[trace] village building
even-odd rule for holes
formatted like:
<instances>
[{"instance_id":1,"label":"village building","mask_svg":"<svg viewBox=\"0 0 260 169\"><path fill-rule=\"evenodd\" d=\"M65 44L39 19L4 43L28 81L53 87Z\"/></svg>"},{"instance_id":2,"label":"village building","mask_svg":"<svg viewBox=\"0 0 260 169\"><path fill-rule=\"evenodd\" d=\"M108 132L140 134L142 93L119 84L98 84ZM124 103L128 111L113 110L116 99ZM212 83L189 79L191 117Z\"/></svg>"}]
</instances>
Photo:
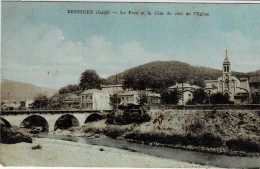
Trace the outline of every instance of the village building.
<instances>
[{"instance_id":1,"label":"village building","mask_svg":"<svg viewBox=\"0 0 260 169\"><path fill-rule=\"evenodd\" d=\"M102 85L101 87L103 92L104 91L105 93L109 93L110 97L110 105L111 109L115 108L113 107L119 105L120 103L120 99L118 98L118 94L122 93L124 91L123 86L124 85L118 84L116 85ZM117 100L117 103L114 101Z\"/></svg>"},{"instance_id":2,"label":"village building","mask_svg":"<svg viewBox=\"0 0 260 169\"><path fill-rule=\"evenodd\" d=\"M250 98L250 102L254 104L260 104L260 75L256 76L254 76L250 77L249 82L250 92L251 96Z\"/></svg>"},{"instance_id":3,"label":"village building","mask_svg":"<svg viewBox=\"0 0 260 169\"><path fill-rule=\"evenodd\" d=\"M27 109L32 109L33 107L33 100L27 100L25 103L26 110Z\"/></svg>"},{"instance_id":4,"label":"village building","mask_svg":"<svg viewBox=\"0 0 260 169\"><path fill-rule=\"evenodd\" d=\"M231 64L229 60L228 54L226 49L226 53L222 69L223 69L223 73L221 77L220 77L216 80L206 80L205 83L206 85L205 90L208 94L221 93L229 97L229 101L233 102L236 104L248 104L249 102L249 96L250 92L248 80L247 78L243 78L239 79L236 77L231 75Z\"/></svg>"},{"instance_id":5,"label":"village building","mask_svg":"<svg viewBox=\"0 0 260 169\"><path fill-rule=\"evenodd\" d=\"M96 89L89 89L80 94L80 105L81 109L88 110L111 110L110 102L110 98L109 93L105 93L104 91Z\"/></svg>"},{"instance_id":6,"label":"village building","mask_svg":"<svg viewBox=\"0 0 260 169\"><path fill-rule=\"evenodd\" d=\"M142 95L146 96L148 100L148 104L156 104L161 103L161 95L159 94L148 91L126 91L126 92L119 94L120 101L120 105L124 106L137 105L135 106L139 105L139 101Z\"/></svg>"},{"instance_id":7,"label":"village building","mask_svg":"<svg viewBox=\"0 0 260 169\"><path fill-rule=\"evenodd\" d=\"M19 109L23 110L32 109L33 107L33 100L28 100L24 101L20 101L20 105Z\"/></svg>"},{"instance_id":8,"label":"village building","mask_svg":"<svg viewBox=\"0 0 260 169\"><path fill-rule=\"evenodd\" d=\"M200 88L200 87L195 85L191 85L188 83L176 83L176 85L169 87L169 91L177 90L181 95L181 97L180 97L178 105L186 105L186 104L188 101L193 99L193 93L195 90Z\"/></svg>"}]
</instances>

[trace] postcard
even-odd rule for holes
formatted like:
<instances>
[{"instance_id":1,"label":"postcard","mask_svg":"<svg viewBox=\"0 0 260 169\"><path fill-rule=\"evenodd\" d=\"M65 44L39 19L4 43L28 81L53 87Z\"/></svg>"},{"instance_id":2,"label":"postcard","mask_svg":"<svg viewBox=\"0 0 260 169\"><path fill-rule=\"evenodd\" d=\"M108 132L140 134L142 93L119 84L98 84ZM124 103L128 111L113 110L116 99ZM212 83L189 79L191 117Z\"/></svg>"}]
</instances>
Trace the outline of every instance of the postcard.
<instances>
[{"instance_id":1,"label":"postcard","mask_svg":"<svg viewBox=\"0 0 260 169\"><path fill-rule=\"evenodd\" d=\"M260 3L188 2L139 2L33 1L1 1L1 71L0 162L3 167L107 167L150 168L209 168L213 167L236 168L260 168L260 17Z\"/></svg>"}]
</instances>

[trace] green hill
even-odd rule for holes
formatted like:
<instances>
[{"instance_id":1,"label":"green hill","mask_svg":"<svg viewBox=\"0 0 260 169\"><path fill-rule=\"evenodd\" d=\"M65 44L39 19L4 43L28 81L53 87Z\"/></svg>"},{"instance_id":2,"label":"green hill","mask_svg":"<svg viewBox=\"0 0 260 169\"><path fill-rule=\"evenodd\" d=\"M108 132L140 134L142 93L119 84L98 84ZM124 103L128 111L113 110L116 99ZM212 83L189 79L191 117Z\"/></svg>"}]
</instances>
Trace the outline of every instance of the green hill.
<instances>
[{"instance_id":1,"label":"green hill","mask_svg":"<svg viewBox=\"0 0 260 169\"><path fill-rule=\"evenodd\" d=\"M49 97L53 95L56 91L56 90L37 86L27 83L25 83L14 81L2 79L1 82L1 100L11 100L20 101L31 100L36 96L39 94L43 94ZM9 92L9 96L8 94Z\"/></svg>"},{"instance_id":2,"label":"green hill","mask_svg":"<svg viewBox=\"0 0 260 169\"><path fill-rule=\"evenodd\" d=\"M140 89L151 88L157 90L162 90L167 88L173 85L177 82L181 83L182 82L188 82L192 84L200 86L204 86L204 80L211 80L216 79L222 75L222 70L205 67L197 66L192 66L186 63L177 61L155 61L140 66L129 69L117 75L113 75L107 78L105 82L107 84L113 84L120 83L125 85L125 87L129 87L135 89ZM260 71L259 70L255 72L246 73L236 72L232 72L233 75L239 77L248 77L255 74Z\"/></svg>"}]
</instances>

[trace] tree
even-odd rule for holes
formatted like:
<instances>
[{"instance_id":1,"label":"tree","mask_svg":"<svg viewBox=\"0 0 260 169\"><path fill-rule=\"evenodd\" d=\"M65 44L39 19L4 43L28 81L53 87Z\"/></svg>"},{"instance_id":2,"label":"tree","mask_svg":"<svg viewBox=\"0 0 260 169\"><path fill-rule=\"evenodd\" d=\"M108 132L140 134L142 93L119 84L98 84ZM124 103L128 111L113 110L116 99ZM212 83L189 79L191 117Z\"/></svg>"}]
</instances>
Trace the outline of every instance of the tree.
<instances>
[{"instance_id":1,"label":"tree","mask_svg":"<svg viewBox=\"0 0 260 169\"><path fill-rule=\"evenodd\" d=\"M80 84L79 84L82 90L89 89L95 89L95 88L99 89L101 88L101 84L103 80L103 79L100 78L98 74L97 74L95 70L85 70L81 75L80 80Z\"/></svg>"},{"instance_id":2,"label":"tree","mask_svg":"<svg viewBox=\"0 0 260 169\"><path fill-rule=\"evenodd\" d=\"M114 94L111 98L110 97L111 101L113 108L114 111L118 109L118 106L120 102L120 99L117 94Z\"/></svg>"},{"instance_id":3,"label":"tree","mask_svg":"<svg viewBox=\"0 0 260 169\"><path fill-rule=\"evenodd\" d=\"M59 94L63 94L72 93L79 94L80 93L80 89L79 85L75 85L77 84L73 85L68 85L59 89Z\"/></svg>"},{"instance_id":4,"label":"tree","mask_svg":"<svg viewBox=\"0 0 260 169\"><path fill-rule=\"evenodd\" d=\"M195 104L203 104L207 98L207 94L206 93L203 89L199 88L200 89L196 89L193 94L193 97L192 102Z\"/></svg>"},{"instance_id":5,"label":"tree","mask_svg":"<svg viewBox=\"0 0 260 169\"><path fill-rule=\"evenodd\" d=\"M49 99L47 98L48 97L42 94L39 95L34 98L33 107L35 109L47 109L48 107Z\"/></svg>"},{"instance_id":6,"label":"tree","mask_svg":"<svg viewBox=\"0 0 260 169\"><path fill-rule=\"evenodd\" d=\"M175 90L171 91L167 91L162 93L161 95L162 103L167 104L178 104L180 97L181 97L180 92L176 91L178 90Z\"/></svg>"},{"instance_id":7,"label":"tree","mask_svg":"<svg viewBox=\"0 0 260 169\"><path fill-rule=\"evenodd\" d=\"M229 100L229 96L228 95L224 95L221 93L214 93L216 94L212 94L210 97L210 103L215 104L229 104L230 103Z\"/></svg>"},{"instance_id":8,"label":"tree","mask_svg":"<svg viewBox=\"0 0 260 169\"><path fill-rule=\"evenodd\" d=\"M138 100L139 105L142 106L146 105L148 102L148 96L145 94L141 94L139 99Z\"/></svg>"}]
</instances>

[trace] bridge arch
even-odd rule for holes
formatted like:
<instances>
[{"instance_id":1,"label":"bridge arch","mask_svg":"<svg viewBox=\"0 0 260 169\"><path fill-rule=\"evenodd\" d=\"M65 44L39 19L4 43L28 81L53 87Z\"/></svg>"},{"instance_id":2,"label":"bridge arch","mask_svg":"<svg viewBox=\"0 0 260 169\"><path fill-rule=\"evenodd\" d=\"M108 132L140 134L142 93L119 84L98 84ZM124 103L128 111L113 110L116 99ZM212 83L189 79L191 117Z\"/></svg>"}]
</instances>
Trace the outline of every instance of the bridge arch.
<instances>
[{"instance_id":1,"label":"bridge arch","mask_svg":"<svg viewBox=\"0 0 260 169\"><path fill-rule=\"evenodd\" d=\"M102 120L104 118L102 116L96 113L89 115L86 119L84 123L86 123L96 121Z\"/></svg>"},{"instance_id":2,"label":"bridge arch","mask_svg":"<svg viewBox=\"0 0 260 169\"><path fill-rule=\"evenodd\" d=\"M58 129L66 130L67 129L72 127L76 127L80 126L79 120L73 115L69 114L65 114L63 115L57 119L57 121L55 123L54 127L54 131Z\"/></svg>"},{"instance_id":3,"label":"bridge arch","mask_svg":"<svg viewBox=\"0 0 260 169\"><path fill-rule=\"evenodd\" d=\"M33 115L26 117L21 123L19 127L22 128L33 129L38 130L35 132L48 132L49 130L49 125L46 119L43 117L39 115Z\"/></svg>"},{"instance_id":4,"label":"bridge arch","mask_svg":"<svg viewBox=\"0 0 260 169\"><path fill-rule=\"evenodd\" d=\"M5 127L10 128L11 126L11 124L5 119L1 117L0 116L0 120L4 123Z\"/></svg>"}]
</instances>

